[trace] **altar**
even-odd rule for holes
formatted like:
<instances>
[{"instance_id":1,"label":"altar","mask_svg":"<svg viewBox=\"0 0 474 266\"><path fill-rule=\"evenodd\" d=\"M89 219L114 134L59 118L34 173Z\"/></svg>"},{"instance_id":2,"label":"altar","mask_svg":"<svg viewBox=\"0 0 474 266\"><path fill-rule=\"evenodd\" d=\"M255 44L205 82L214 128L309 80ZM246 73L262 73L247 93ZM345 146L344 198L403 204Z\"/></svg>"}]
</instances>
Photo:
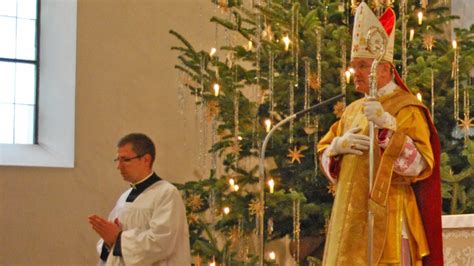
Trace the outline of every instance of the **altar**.
<instances>
[{"instance_id":1,"label":"altar","mask_svg":"<svg viewBox=\"0 0 474 266\"><path fill-rule=\"evenodd\" d=\"M443 241L444 263L445 265L454 266L474 266L474 214L464 214L460 215L443 215L442 219L443 231Z\"/></svg>"}]
</instances>

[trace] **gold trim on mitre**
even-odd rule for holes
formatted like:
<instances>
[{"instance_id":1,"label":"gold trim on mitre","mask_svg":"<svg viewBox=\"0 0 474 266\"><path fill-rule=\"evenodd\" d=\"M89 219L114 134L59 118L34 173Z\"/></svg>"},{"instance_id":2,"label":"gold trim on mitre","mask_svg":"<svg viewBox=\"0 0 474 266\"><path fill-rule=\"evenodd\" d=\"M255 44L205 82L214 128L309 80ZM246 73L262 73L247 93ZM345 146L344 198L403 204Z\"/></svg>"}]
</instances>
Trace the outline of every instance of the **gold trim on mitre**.
<instances>
[{"instance_id":1,"label":"gold trim on mitre","mask_svg":"<svg viewBox=\"0 0 474 266\"><path fill-rule=\"evenodd\" d=\"M367 39L367 35L370 29L376 28L379 33L384 35L387 40L387 44L386 51L382 59L391 63L393 63L395 28L395 14L392 8L388 8L379 20L370 8L365 2L361 2L357 8L355 14L353 32L351 54L351 59L358 57L359 58L367 58L374 59L377 57L370 48Z\"/></svg>"}]
</instances>

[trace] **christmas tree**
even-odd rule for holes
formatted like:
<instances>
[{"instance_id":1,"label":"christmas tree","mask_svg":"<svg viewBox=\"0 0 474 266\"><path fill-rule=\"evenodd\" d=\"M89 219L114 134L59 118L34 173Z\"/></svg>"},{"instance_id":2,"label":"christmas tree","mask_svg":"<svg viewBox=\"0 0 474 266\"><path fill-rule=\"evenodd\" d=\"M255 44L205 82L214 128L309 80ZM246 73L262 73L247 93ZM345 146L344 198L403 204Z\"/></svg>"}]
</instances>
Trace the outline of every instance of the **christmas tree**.
<instances>
[{"instance_id":1,"label":"christmas tree","mask_svg":"<svg viewBox=\"0 0 474 266\"><path fill-rule=\"evenodd\" d=\"M333 200L333 190L318 167L318 158L315 147L320 137L341 114L346 104L361 96L355 94L353 85L349 83L351 74L349 64L353 13L359 1L333 0L283 0L253 1L249 4L238 0L213 0L223 12L221 16L212 17L210 21L225 29L228 42L212 51L198 51L180 33L169 31L181 41L182 45L171 49L178 51L181 64L175 66L187 77L183 84L196 101L196 111L211 127L212 141L209 152L212 163L208 178L178 185L186 199L193 254L206 263L212 261L234 265L259 262L261 251L258 240L260 233L268 241L289 235L293 240L293 255L299 263L307 263L306 257L311 254L314 262L321 258L322 243ZM471 128L469 91L473 89L469 74L474 65L474 27L455 30L456 48L446 31L450 31L448 23L457 17L449 15L449 8L443 5L444 1L399 1L369 1L378 14L391 6L399 16L397 30L395 59L399 71L414 93L419 93L426 105L433 110L435 124L439 131L443 150L451 159L444 159L443 177L447 182L443 184L446 212L474 211L472 205L464 204L458 209L452 200L466 202L474 197L474 187L471 168L472 146L468 141ZM265 177L258 174L258 163L263 139L270 128L286 117L340 93L344 94L343 100L314 114L309 114L282 127L273 134L266 151ZM300 241L306 237L317 241L308 251L300 247ZM264 181L266 185L263 203L259 194ZM217 171L217 164L222 164L222 171ZM462 174L463 178L455 178L455 174Z\"/></svg>"}]
</instances>

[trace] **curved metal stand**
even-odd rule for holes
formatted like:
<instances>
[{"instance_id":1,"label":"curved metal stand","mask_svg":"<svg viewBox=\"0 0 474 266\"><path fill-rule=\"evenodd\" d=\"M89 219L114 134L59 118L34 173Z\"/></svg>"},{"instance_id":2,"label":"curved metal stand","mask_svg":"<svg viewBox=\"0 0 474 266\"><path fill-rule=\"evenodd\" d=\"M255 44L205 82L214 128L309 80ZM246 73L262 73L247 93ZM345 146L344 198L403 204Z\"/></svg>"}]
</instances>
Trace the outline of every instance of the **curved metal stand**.
<instances>
[{"instance_id":1,"label":"curved metal stand","mask_svg":"<svg viewBox=\"0 0 474 266\"><path fill-rule=\"evenodd\" d=\"M259 169L259 178L260 198L260 202L262 207L259 216L258 231L259 229L259 265L262 266L264 265L264 227L265 187L265 167L264 165L266 148L271 136L275 131L277 129L288 122L296 118L301 116L306 113L326 105L344 97L344 94L340 94L320 103L298 112L282 120L273 127L267 134L263 142L260 154Z\"/></svg>"}]
</instances>

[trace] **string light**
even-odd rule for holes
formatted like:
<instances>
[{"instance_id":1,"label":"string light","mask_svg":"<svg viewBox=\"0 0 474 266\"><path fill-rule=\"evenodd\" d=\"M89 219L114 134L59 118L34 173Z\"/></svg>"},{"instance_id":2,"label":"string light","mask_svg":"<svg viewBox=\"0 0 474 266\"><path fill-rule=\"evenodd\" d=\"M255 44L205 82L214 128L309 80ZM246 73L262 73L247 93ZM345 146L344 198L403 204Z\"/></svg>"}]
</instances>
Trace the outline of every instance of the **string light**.
<instances>
[{"instance_id":1,"label":"string light","mask_svg":"<svg viewBox=\"0 0 474 266\"><path fill-rule=\"evenodd\" d=\"M235 184L235 180L232 178L230 178L229 181L230 186L234 186Z\"/></svg>"},{"instance_id":2,"label":"string light","mask_svg":"<svg viewBox=\"0 0 474 266\"><path fill-rule=\"evenodd\" d=\"M265 128L267 133L271 130L272 122L270 119L266 119L264 123L265 123Z\"/></svg>"},{"instance_id":3,"label":"string light","mask_svg":"<svg viewBox=\"0 0 474 266\"><path fill-rule=\"evenodd\" d=\"M220 89L220 85L217 83L216 83L213 85L214 95L215 96L217 97L219 94Z\"/></svg>"},{"instance_id":4,"label":"string light","mask_svg":"<svg viewBox=\"0 0 474 266\"><path fill-rule=\"evenodd\" d=\"M274 251L271 251L269 254L269 259L273 261L274 260L276 259L276 255Z\"/></svg>"},{"instance_id":5,"label":"string light","mask_svg":"<svg viewBox=\"0 0 474 266\"><path fill-rule=\"evenodd\" d=\"M412 41L414 37L415 30L414 29L410 29L410 32L409 41Z\"/></svg>"},{"instance_id":6,"label":"string light","mask_svg":"<svg viewBox=\"0 0 474 266\"><path fill-rule=\"evenodd\" d=\"M233 186L235 192L236 190L236 193L239 189L240 188L239 185L237 185L237 184Z\"/></svg>"},{"instance_id":7,"label":"string light","mask_svg":"<svg viewBox=\"0 0 474 266\"><path fill-rule=\"evenodd\" d=\"M253 42L249 40L248 43L247 48L246 46L247 50L248 51L252 50L253 46Z\"/></svg>"},{"instance_id":8,"label":"string light","mask_svg":"<svg viewBox=\"0 0 474 266\"><path fill-rule=\"evenodd\" d=\"M226 215L230 213L230 208L228 207L224 207L223 210L224 214Z\"/></svg>"},{"instance_id":9,"label":"string light","mask_svg":"<svg viewBox=\"0 0 474 266\"><path fill-rule=\"evenodd\" d=\"M351 74L354 74L355 73L355 69L351 67L348 68L350 69L348 69Z\"/></svg>"},{"instance_id":10,"label":"string light","mask_svg":"<svg viewBox=\"0 0 474 266\"><path fill-rule=\"evenodd\" d=\"M423 21L423 12L421 11L419 11L417 15L418 17L418 25L422 25Z\"/></svg>"},{"instance_id":11,"label":"string light","mask_svg":"<svg viewBox=\"0 0 474 266\"><path fill-rule=\"evenodd\" d=\"M349 84L350 82L351 76L351 72L348 70L345 71L345 75L346 83Z\"/></svg>"},{"instance_id":12,"label":"string light","mask_svg":"<svg viewBox=\"0 0 474 266\"><path fill-rule=\"evenodd\" d=\"M422 102L422 97L421 93L417 93L416 96L419 101Z\"/></svg>"},{"instance_id":13,"label":"string light","mask_svg":"<svg viewBox=\"0 0 474 266\"><path fill-rule=\"evenodd\" d=\"M217 51L217 49L213 47L212 46L210 53L209 54L211 57L215 55Z\"/></svg>"},{"instance_id":14,"label":"string light","mask_svg":"<svg viewBox=\"0 0 474 266\"><path fill-rule=\"evenodd\" d=\"M238 136L237 138L240 142L243 138L241 136Z\"/></svg>"},{"instance_id":15,"label":"string light","mask_svg":"<svg viewBox=\"0 0 474 266\"><path fill-rule=\"evenodd\" d=\"M213 257L212 263L211 261L209 264L209 266L216 266L215 258Z\"/></svg>"},{"instance_id":16,"label":"string light","mask_svg":"<svg viewBox=\"0 0 474 266\"><path fill-rule=\"evenodd\" d=\"M453 49L455 49L456 51L457 47L457 42L458 41L454 40L453 39L452 44Z\"/></svg>"},{"instance_id":17,"label":"string light","mask_svg":"<svg viewBox=\"0 0 474 266\"><path fill-rule=\"evenodd\" d=\"M270 192L270 193L274 193L274 184L275 186L274 181L275 180L271 179L269 181L268 179L268 184Z\"/></svg>"},{"instance_id":18,"label":"string light","mask_svg":"<svg viewBox=\"0 0 474 266\"><path fill-rule=\"evenodd\" d=\"M290 42L291 42L289 37L288 36L287 34L284 38L283 36L283 41L285 45L285 51L288 51L289 49Z\"/></svg>"}]
</instances>

